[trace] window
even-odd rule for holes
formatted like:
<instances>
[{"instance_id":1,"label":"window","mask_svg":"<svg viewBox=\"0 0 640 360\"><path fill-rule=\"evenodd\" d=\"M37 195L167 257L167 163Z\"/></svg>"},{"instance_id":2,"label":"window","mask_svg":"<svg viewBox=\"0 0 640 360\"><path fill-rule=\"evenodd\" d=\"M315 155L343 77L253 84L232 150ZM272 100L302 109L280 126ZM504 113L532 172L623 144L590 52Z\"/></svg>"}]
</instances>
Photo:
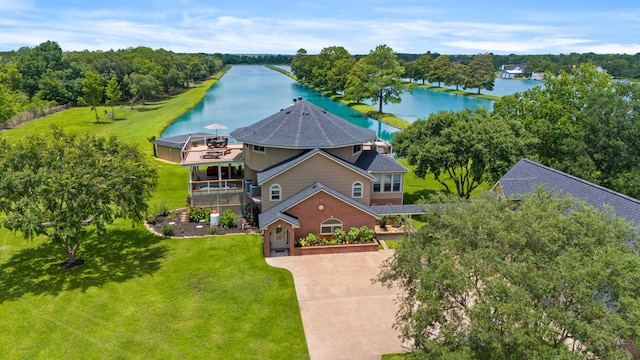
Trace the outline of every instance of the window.
<instances>
[{"instance_id":1,"label":"window","mask_svg":"<svg viewBox=\"0 0 640 360\"><path fill-rule=\"evenodd\" d=\"M253 151L256 152L261 153L265 153L265 147L263 146L257 145L253 145Z\"/></svg>"},{"instance_id":2,"label":"window","mask_svg":"<svg viewBox=\"0 0 640 360\"><path fill-rule=\"evenodd\" d=\"M270 186L270 192L269 190L270 197L270 201L281 201L282 199L282 189L280 185L278 184L274 184Z\"/></svg>"},{"instance_id":3,"label":"window","mask_svg":"<svg viewBox=\"0 0 640 360\"><path fill-rule=\"evenodd\" d=\"M357 144L359 145L354 145L353 148L353 153L354 155L362 151L362 144Z\"/></svg>"},{"instance_id":4,"label":"window","mask_svg":"<svg viewBox=\"0 0 640 360\"><path fill-rule=\"evenodd\" d=\"M330 218L321 223L321 232L320 230L321 235L328 235L333 234L335 229L342 229L342 222L339 220L334 218Z\"/></svg>"},{"instance_id":5,"label":"window","mask_svg":"<svg viewBox=\"0 0 640 360\"><path fill-rule=\"evenodd\" d=\"M383 175L376 175L373 184L373 192L401 192L401 183L402 179L401 174L385 174Z\"/></svg>"},{"instance_id":6,"label":"window","mask_svg":"<svg viewBox=\"0 0 640 360\"><path fill-rule=\"evenodd\" d=\"M363 185L361 182L357 181L358 182L354 182L352 186L352 198L362 198L363 196Z\"/></svg>"}]
</instances>

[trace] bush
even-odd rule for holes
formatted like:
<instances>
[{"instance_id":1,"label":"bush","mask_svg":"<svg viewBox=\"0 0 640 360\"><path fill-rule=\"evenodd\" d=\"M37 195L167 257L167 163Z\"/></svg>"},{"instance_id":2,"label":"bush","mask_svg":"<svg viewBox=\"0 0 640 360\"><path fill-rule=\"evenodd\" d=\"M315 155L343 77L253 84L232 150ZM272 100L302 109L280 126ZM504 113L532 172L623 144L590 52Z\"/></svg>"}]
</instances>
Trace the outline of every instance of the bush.
<instances>
[{"instance_id":1,"label":"bush","mask_svg":"<svg viewBox=\"0 0 640 360\"><path fill-rule=\"evenodd\" d=\"M309 233L306 238L306 241L308 245L315 245L319 244L319 240L314 233Z\"/></svg>"},{"instance_id":2,"label":"bush","mask_svg":"<svg viewBox=\"0 0 640 360\"><path fill-rule=\"evenodd\" d=\"M334 231L334 239L338 245L339 244L346 240L346 234L344 230L340 228L336 228Z\"/></svg>"},{"instance_id":3,"label":"bush","mask_svg":"<svg viewBox=\"0 0 640 360\"><path fill-rule=\"evenodd\" d=\"M163 225L161 230L163 235L164 236L171 236L174 234L172 226L166 223L164 224Z\"/></svg>"},{"instance_id":4,"label":"bush","mask_svg":"<svg viewBox=\"0 0 640 360\"><path fill-rule=\"evenodd\" d=\"M167 206L165 202L163 200L160 204L155 207L155 216L158 217L164 217L168 215L169 211Z\"/></svg>"},{"instance_id":5,"label":"bush","mask_svg":"<svg viewBox=\"0 0 640 360\"><path fill-rule=\"evenodd\" d=\"M209 216L210 212L211 211L205 208L189 207L188 210L188 218L190 222L199 222L203 220L207 220Z\"/></svg>"},{"instance_id":6,"label":"bush","mask_svg":"<svg viewBox=\"0 0 640 360\"><path fill-rule=\"evenodd\" d=\"M230 209L226 209L220 216L220 224L223 228L224 229L228 229L235 226L237 222L237 215Z\"/></svg>"},{"instance_id":7,"label":"bush","mask_svg":"<svg viewBox=\"0 0 640 360\"><path fill-rule=\"evenodd\" d=\"M155 225L157 222L157 216L153 215L148 215L146 219L146 222L151 225Z\"/></svg>"}]
</instances>

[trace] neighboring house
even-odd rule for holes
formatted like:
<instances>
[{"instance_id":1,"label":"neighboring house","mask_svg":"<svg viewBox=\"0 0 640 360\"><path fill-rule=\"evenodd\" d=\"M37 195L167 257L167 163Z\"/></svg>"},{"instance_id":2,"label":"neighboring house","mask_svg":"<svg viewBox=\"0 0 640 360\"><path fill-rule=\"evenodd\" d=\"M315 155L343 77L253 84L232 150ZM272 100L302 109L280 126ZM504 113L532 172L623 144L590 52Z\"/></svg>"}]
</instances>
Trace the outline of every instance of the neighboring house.
<instances>
[{"instance_id":1,"label":"neighboring house","mask_svg":"<svg viewBox=\"0 0 640 360\"><path fill-rule=\"evenodd\" d=\"M531 75L531 80L541 81L544 80L544 72L533 72Z\"/></svg>"},{"instance_id":2,"label":"neighboring house","mask_svg":"<svg viewBox=\"0 0 640 360\"><path fill-rule=\"evenodd\" d=\"M300 98L288 107L252 125L234 130L229 135L243 144L244 172L244 188L247 202L244 206L245 213L258 213L258 225L263 235L265 256L302 254L294 247L295 239L304 237L311 233L321 236L330 236L337 227L348 232L351 227L366 226L373 229L381 214L413 214L422 212L418 206L406 206L402 204L404 175L408 170L392 158L388 144L378 140L375 131L355 125L319 107Z\"/></svg>"},{"instance_id":3,"label":"neighboring house","mask_svg":"<svg viewBox=\"0 0 640 360\"><path fill-rule=\"evenodd\" d=\"M492 192L503 198L509 198L517 201L521 196L530 192L537 186L542 185L547 189L571 195L576 199L583 201L587 204L603 211L609 207L617 217L627 220L640 231L640 201L625 195L551 168L526 159L521 159L491 188Z\"/></svg>"},{"instance_id":4,"label":"neighboring house","mask_svg":"<svg viewBox=\"0 0 640 360\"><path fill-rule=\"evenodd\" d=\"M526 64L512 64L510 65L502 65L500 73L500 78L509 79L519 78L524 77L524 69Z\"/></svg>"}]
</instances>

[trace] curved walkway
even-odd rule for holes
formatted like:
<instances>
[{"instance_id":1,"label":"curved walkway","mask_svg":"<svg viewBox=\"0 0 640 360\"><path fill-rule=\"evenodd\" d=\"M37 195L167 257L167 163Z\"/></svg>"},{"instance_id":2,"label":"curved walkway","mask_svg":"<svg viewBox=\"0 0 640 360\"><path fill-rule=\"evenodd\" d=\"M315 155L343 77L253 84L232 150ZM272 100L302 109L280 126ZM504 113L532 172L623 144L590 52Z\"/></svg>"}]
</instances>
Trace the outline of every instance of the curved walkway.
<instances>
[{"instance_id":1,"label":"curved walkway","mask_svg":"<svg viewBox=\"0 0 640 360\"><path fill-rule=\"evenodd\" d=\"M359 360L380 359L381 355L406 351L403 347L398 332L392 328L397 308L395 302L397 291L372 282L379 272L383 260L392 255L392 250L384 250L376 252L318 255L266 258L267 263L272 266L288 269L293 275L304 329L310 356L312 360L360 359Z\"/></svg>"}]
</instances>

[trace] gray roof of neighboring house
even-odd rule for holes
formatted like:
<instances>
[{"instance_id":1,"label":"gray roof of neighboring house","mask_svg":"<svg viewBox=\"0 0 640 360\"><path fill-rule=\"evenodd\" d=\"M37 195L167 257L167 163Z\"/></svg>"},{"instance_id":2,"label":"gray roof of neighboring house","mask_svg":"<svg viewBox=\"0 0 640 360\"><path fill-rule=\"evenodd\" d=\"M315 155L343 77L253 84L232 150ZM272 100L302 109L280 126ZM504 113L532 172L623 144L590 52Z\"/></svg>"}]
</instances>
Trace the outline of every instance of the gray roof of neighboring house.
<instances>
[{"instance_id":1,"label":"gray roof of neighboring house","mask_svg":"<svg viewBox=\"0 0 640 360\"><path fill-rule=\"evenodd\" d=\"M431 207L428 205L407 204L403 205L391 205L371 206L370 208L374 211L379 215L411 215L424 214Z\"/></svg>"},{"instance_id":2,"label":"gray roof of neighboring house","mask_svg":"<svg viewBox=\"0 0 640 360\"><path fill-rule=\"evenodd\" d=\"M353 124L309 102L302 100L298 100L293 104L270 116L251 125L231 131L230 136L239 141L254 144L270 147L302 149L325 148L334 148L359 144L376 139L376 132Z\"/></svg>"},{"instance_id":3,"label":"gray roof of neighboring house","mask_svg":"<svg viewBox=\"0 0 640 360\"><path fill-rule=\"evenodd\" d=\"M261 184L275 176L312 157L317 154L321 154L341 164L355 172L359 173L364 176L373 180L375 178L367 172L365 170L320 149L314 149L310 151L305 152L271 166L257 174L257 180L258 184Z\"/></svg>"},{"instance_id":4,"label":"gray roof of neighboring house","mask_svg":"<svg viewBox=\"0 0 640 360\"><path fill-rule=\"evenodd\" d=\"M168 137L161 138L154 140L153 144L160 145L175 148L179 148L181 149L192 135L211 135L207 133L199 132L198 133L186 134L179 135Z\"/></svg>"},{"instance_id":5,"label":"gray roof of neighboring house","mask_svg":"<svg viewBox=\"0 0 640 360\"><path fill-rule=\"evenodd\" d=\"M323 191L349 204L354 207L375 217L379 215L369 206L367 206L319 182L317 182L312 185L302 190L296 194L288 198L271 208L259 214L259 220L260 228L262 229L280 219L287 221L295 218L285 213L291 207L301 202L320 191Z\"/></svg>"},{"instance_id":6,"label":"gray roof of neighboring house","mask_svg":"<svg viewBox=\"0 0 640 360\"><path fill-rule=\"evenodd\" d=\"M632 222L636 227L640 226L640 201L625 195L551 168L523 158L500 179L492 189L499 184L504 197L523 195L530 192L538 185L543 185L548 189L552 189L565 194L571 194L574 198L584 201L588 204L600 210L604 210L606 205L610 206L616 216Z\"/></svg>"},{"instance_id":7,"label":"gray roof of neighboring house","mask_svg":"<svg viewBox=\"0 0 640 360\"><path fill-rule=\"evenodd\" d=\"M390 156L385 154L381 154L374 150L364 150L355 163L355 165L364 170L371 172L381 173L382 172L408 172L408 169L401 165Z\"/></svg>"}]
</instances>

